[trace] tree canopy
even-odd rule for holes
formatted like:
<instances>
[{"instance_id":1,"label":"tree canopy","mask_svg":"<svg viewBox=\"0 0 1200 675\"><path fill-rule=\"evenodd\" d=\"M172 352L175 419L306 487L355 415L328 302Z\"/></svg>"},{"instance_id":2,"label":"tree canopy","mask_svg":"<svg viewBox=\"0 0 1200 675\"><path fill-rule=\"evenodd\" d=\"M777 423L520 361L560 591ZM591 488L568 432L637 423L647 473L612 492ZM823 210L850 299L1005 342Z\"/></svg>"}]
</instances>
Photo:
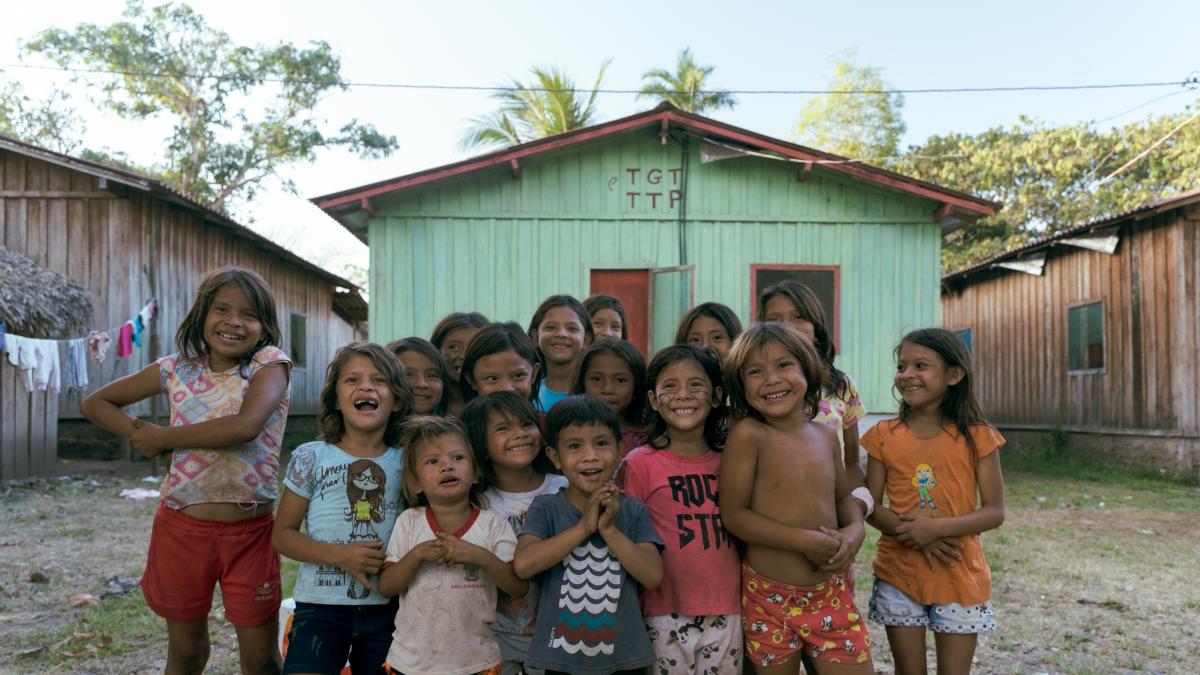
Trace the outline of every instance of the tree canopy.
<instances>
[{"instance_id":1,"label":"tree canopy","mask_svg":"<svg viewBox=\"0 0 1200 675\"><path fill-rule=\"evenodd\" d=\"M881 68L856 65L854 51L846 51L833 57L833 76L827 87L832 93L815 96L803 106L796 123L795 140L799 143L854 159L875 160L895 155L906 129L902 114L904 99L902 94L885 92L892 87L883 79Z\"/></svg>"},{"instance_id":2,"label":"tree canopy","mask_svg":"<svg viewBox=\"0 0 1200 675\"><path fill-rule=\"evenodd\" d=\"M80 148L85 125L72 108L69 95L61 89L53 89L45 99L38 100L30 97L18 82L0 82L0 134L9 136L65 154L76 152Z\"/></svg>"},{"instance_id":3,"label":"tree canopy","mask_svg":"<svg viewBox=\"0 0 1200 675\"><path fill-rule=\"evenodd\" d=\"M29 51L46 56L64 68L86 68L106 72L84 76L98 84L101 104L127 119L144 119L160 115L171 117L175 123L165 143L163 161L156 171L181 191L217 209L226 210L232 201L249 201L267 179L275 178L283 165L297 161L313 161L317 149L342 146L365 157L387 156L397 148L395 137L380 134L372 125L352 120L331 133L314 112L321 99L333 91L348 89L340 73L340 60L327 42L316 41L303 48L287 43L271 47L236 45L227 33L210 27L201 16L183 3L146 8L139 0L130 0L121 18L107 26L83 23L70 30L50 27L25 45ZM283 181L284 188L294 190L289 181Z\"/></svg>"},{"instance_id":4,"label":"tree canopy","mask_svg":"<svg viewBox=\"0 0 1200 675\"><path fill-rule=\"evenodd\" d=\"M689 47L680 51L673 73L665 69L651 69L646 71L642 77L644 83L637 98L650 98L669 102L684 111L698 113L721 108L733 108L737 104L735 99L728 91L710 91L706 89L707 79L715 69L713 65L700 66L696 63Z\"/></svg>"}]
</instances>

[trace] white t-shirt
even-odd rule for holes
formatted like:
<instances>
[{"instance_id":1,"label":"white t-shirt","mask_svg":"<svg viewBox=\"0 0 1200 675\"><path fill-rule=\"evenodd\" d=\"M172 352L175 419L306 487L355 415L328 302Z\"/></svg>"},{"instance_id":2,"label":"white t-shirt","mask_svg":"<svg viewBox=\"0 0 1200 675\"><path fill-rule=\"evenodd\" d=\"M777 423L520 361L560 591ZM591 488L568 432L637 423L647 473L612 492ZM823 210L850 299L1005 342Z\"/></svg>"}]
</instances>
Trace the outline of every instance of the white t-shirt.
<instances>
[{"instance_id":1,"label":"white t-shirt","mask_svg":"<svg viewBox=\"0 0 1200 675\"><path fill-rule=\"evenodd\" d=\"M476 566L448 565L424 561L406 592L399 596L393 639L387 658L388 665L409 675L467 675L485 670L501 663L501 654L489 625L494 621L497 592L495 582ZM512 562L517 538L509 523L494 512L475 510L467 522L454 536L489 550L502 561ZM405 511L398 517L387 547L387 562L396 563L419 543L434 539L439 528L427 507L415 507Z\"/></svg>"}]
</instances>

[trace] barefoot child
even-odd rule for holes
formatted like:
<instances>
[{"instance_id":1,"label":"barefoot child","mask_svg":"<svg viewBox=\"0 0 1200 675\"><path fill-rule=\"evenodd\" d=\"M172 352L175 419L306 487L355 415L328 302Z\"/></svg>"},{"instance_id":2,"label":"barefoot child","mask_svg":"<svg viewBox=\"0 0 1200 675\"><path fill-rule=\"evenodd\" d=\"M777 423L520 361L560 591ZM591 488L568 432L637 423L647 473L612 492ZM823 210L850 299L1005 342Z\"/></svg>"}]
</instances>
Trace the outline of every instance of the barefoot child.
<instances>
[{"instance_id":1,"label":"barefoot child","mask_svg":"<svg viewBox=\"0 0 1200 675\"><path fill-rule=\"evenodd\" d=\"M209 657L208 616L216 583L220 582L226 618L236 628L241 666L244 672L279 672L277 613L281 604L279 557L271 545L278 456L289 405L290 358L275 346L281 341L274 299L262 278L247 269L229 267L211 273L200 285L194 303L175 334L178 352L162 358L137 373L112 382L90 395L81 406L84 416L104 429L126 438L146 458L170 451L169 472L161 488L162 500L155 516L146 568L140 584L149 607L168 622L167 673L202 672ZM163 427L130 418L121 408L160 393L168 393L171 426Z\"/></svg>"},{"instance_id":2,"label":"barefoot child","mask_svg":"<svg viewBox=\"0 0 1200 675\"><path fill-rule=\"evenodd\" d=\"M480 510L480 478L462 424L452 418L417 416L405 421L401 438L403 453L403 486L408 504L419 504L399 515L387 547L387 561L379 581L379 592L385 596L399 596L394 637L386 662L391 669L411 675L434 673L445 675L467 675L473 673L499 673L501 653L489 625L494 621L498 587L514 597L524 595L528 583L514 575L511 562L516 540L509 523L495 513Z\"/></svg>"},{"instance_id":3,"label":"barefoot child","mask_svg":"<svg viewBox=\"0 0 1200 675\"><path fill-rule=\"evenodd\" d=\"M285 673L337 673L348 660L354 674L383 673L395 616L395 603L380 595L376 588L387 540L399 512L401 451L397 448L400 424L409 411L413 397L393 354L376 344L355 343L339 349L329 367L321 394L318 420L323 440L303 444L293 452L287 469L272 541L278 553L302 563L293 594L296 606L284 668Z\"/></svg>"},{"instance_id":4,"label":"barefoot child","mask_svg":"<svg viewBox=\"0 0 1200 675\"><path fill-rule=\"evenodd\" d=\"M640 352L629 342L608 340L594 343L582 353L571 387L572 394L588 394L602 399L616 410L621 419L621 450L623 455L646 442L645 420L647 408L646 366Z\"/></svg>"},{"instance_id":5,"label":"barefoot child","mask_svg":"<svg viewBox=\"0 0 1200 675\"><path fill-rule=\"evenodd\" d=\"M512 525L514 538L520 531L532 501L540 495L557 493L567 485L566 479L556 473L546 453L539 427L540 416L530 401L513 392L499 392L476 397L464 410L462 420L467 428L476 463L481 467L488 510L497 513ZM537 585L532 583L524 596L513 597L500 591L495 620L492 627L503 656L502 675L517 675L522 671L536 620L538 597Z\"/></svg>"},{"instance_id":6,"label":"barefoot child","mask_svg":"<svg viewBox=\"0 0 1200 675\"><path fill-rule=\"evenodd\" d=\"M874 565L876 579L870 601L870 618L885 625L898 673L926 673L926 627L934 631L938 673L969 673L979 633L992 632L996 626L990 602L990 572L978 534L999 527L1004 519L1003 483L998 450L1005 441L985 419L972 390L973 376L968 348L956 334L939 328L908 332L896 350L895 387L902 397L898 419L878 423L862 439L868 454L868 485L878 505L886 491L889 504L876 510L870 522L882 532Z\"/></svg>"},{"instance_id":7,"label":"barefoot child","mask_svg":"<svg viewBox=\"0 0 1200 675\"><path fill-rule=\"evenodd\" d=\"M605 402L590 396L570 396L553 407L546 420L549 455L568 481L568 488L556 494L536 497L527 513L514 564L519 577L536 579L541 591L537 622L526 662L528 667L544 669L548 675L556 673L589 674L640 673L655 660L638 605L638 588L655 589L662 580L661 542L642 503L624 496L609 482L621 457L617 440L621 429L617 415Z\"/></svg>"},{"instance_id":8,"label":"barefoot child","mask_svg":"<svg viewBox=\"0 0 1200 675\"><path fill-rule=\"evenodd\" d=\"M819 673L872 673L868 639L844 573L864 539L861 509L851 494L834 431L811 420L817 411L824 370L812 345L795 331L777 324L761 323L751 326L735 342L725 365L725 379L734 413L743 418L732 429L723 454L720 473L720 510L726 529L747 544L742 570L742 618L747 657L759 673L798 673L801 668L800 650L810 655Z\"/></svg>"},{"instance_id":9,"label":"barefoot child","mask_svg":"<svg viewBox=\"0 0 1200 675\"><path fill-rule=\"evenodd\" d=\"M645 503L657 532L664 535L663 582L659 587L642 593L642 607L656 659L656 674L741 673L743 649L741 620L740 560L733 543L723 527L717 501L723 436L720 411L724 397L719 359L712 352L684 344L664 348L652 359L649 370L649 401L654 411L651 443L634 449L619 467L616 483L627 495Z\"/></svg>"}]
</instances>

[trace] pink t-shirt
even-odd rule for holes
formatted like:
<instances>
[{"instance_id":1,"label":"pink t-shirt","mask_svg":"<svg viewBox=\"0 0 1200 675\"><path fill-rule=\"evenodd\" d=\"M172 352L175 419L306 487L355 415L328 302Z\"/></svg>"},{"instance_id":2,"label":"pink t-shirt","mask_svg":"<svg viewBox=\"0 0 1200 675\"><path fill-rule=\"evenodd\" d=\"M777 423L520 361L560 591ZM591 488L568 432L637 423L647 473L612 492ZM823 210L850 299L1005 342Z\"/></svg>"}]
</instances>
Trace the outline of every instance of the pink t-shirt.
<instances>
[{"instance_id":1,"label":"pink t-shirt","mask_svg":"<svg viewBox=\"0 0 1200 675\"><path fill-rule=\"evenodd\" d=\"M291 360L282 350L268 345L257 352L248 366L217 372L209 369L206 362L198 363L174 354L158 359L162 389L170 401L170 426L194 424L237 414L253 377L265 366L280 363L289 371L289 387L257 437L248 443L225 449L176 448L172 451L170 469L161 488L161 498L168 507L179 509L198 503L237 503L246 505L274 501L278 496L277 476L279 452L289 406Z\"/></svg>"},{"instance_id":2,"label":"pink t-shirt","mask_svg":"<svg viewBox=\"0 0 1200 675\"><path fill-rule=\"evenodd\" d=\"M721 455L713 450L697 457L685 457L670 451L643 445L626 455L615 480L627 496L643 502L649 511L653 525L665 544L663 555L664 576L660 587L642 592L643 615L658 616L676 613L692 616L710 616L740 613L740 561L734 543L724 529L719 513L717 484Z\"/></svg>"}]
</instances>

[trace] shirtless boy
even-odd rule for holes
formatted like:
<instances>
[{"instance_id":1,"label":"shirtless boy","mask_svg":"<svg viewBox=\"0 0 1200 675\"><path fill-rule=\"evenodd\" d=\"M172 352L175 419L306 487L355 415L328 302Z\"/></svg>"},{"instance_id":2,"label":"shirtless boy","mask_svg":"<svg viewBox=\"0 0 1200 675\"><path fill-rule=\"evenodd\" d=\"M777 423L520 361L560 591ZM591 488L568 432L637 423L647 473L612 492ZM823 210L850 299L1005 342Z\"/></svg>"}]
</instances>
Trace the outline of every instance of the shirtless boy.
<instances>
[{"instance_id":1,"label":"shirtless boy","mask_svg":"<svg viewBox=\"0 0 1200 675\"><path fill-rule=\"evenodd\" d=\"M759 674L801 673L801 649L811 658L819 674L872 673L868 634L846 579L847 568L864 540L862 510L847 481L835 433L824 425L810 423L817 410L824 374L817 352L799 333L781 324L754 324L735 341L725 365L725 379L736 421L727 441L720 470L720 507L726 530L746 543L742 584L742 615L747 657Z\"/></svg>"}]
</instances>

